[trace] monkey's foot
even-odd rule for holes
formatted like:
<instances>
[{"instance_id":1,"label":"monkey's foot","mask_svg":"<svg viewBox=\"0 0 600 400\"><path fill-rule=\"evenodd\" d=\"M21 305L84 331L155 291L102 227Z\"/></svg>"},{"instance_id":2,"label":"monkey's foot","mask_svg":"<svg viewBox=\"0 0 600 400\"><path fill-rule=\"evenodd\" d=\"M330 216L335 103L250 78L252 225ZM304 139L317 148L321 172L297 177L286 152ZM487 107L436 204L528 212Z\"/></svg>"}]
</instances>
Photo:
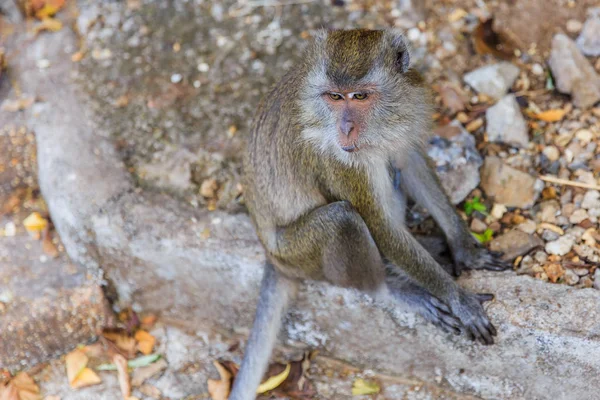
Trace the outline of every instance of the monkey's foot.
<instances>
[{"instance_id":1,"label":"monkey's foot","mask_svg":"<svg viewBox=\"0 0 600 400\"><path fill-rule=\"evenodd\" d=\"M395 299L407 305L411 311L418 314L428 321L445 331L457 334L460 334L462 325L458 318L451 312L450 307L431 294L423 288L409 281L388 276L387 282L391 292Z\"/></svg>"},{"instance_id":2,"label":"monkey's foot","mask_svg":"<svg viewBox=\"0 0 600 400\"><path fill-rule=\"evenodd\" d=\"M512 268L512 264L501 259L502 253L498 252L490 251L483 247L478 242L468 248L456 250L453 253L454 262L453 269L453 275L458 276L466 269L502 271Z\"/></svg>"},{"instance_id":3,"label":"monkey's foot","mask_svg":"<svg viewBox=\"0 0 600 400\"><path fill-rule=\"evenodd\" d=\"M451 312L461 321L461 329L467 336L470 340L478 341L483 344L488 345L495 343L493 337L498 333L495 328L490 322L486 313L482 306L483 302L492 300L495 297L491 294L473 294L461 289L458 293L458 297L451 302Z\"/></svg>"}]
</instances>

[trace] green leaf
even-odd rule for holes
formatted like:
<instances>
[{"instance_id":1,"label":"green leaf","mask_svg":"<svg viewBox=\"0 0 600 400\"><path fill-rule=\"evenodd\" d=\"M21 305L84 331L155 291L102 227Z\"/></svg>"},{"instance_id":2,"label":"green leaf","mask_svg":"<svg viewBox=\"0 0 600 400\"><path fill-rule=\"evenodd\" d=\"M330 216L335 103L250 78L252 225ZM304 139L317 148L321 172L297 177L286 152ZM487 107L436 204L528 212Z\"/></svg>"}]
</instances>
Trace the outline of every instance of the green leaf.
<instances>
[{"instance_id":1,"label":"green leaf","mask_svg":"<svg viewBox=\"0 0 600 400\"><path fill-rule=\"evenodd\" d=\"M473 232L472 231L472 235L481 243L484 244L490 241L493 237L493 231L489 228L484 231L484 232L480 234Z\"/></svg>"},{"instance_id":2,"label":"green leaf","mask_svg":"<svg viewBox=\"0 0 600 400\"><path fill-rule=\"evenodd\" d=\"M481 203L480 198L479 196L475 196L472 200L469 200L465 201L464 208L465 213L469 216L474 212L472 211L477 211L485 215L487 215L487 208L485 204Z\"/></svg>"},{"instance_id":3,"label":"green leaf","mask_svg":"<svg viewBox=\"0 0 600 400\"><path fill-rule=\"evenodd\" d=\"M152 354L150 355L142 356L127 362L127 366L130 368L135 368L144 367L149 365L155 362L162 357L160 354ZM99 371L117 371L117 366L111 363L102 364L94 368Z\"/></svg>"}]
</instances>

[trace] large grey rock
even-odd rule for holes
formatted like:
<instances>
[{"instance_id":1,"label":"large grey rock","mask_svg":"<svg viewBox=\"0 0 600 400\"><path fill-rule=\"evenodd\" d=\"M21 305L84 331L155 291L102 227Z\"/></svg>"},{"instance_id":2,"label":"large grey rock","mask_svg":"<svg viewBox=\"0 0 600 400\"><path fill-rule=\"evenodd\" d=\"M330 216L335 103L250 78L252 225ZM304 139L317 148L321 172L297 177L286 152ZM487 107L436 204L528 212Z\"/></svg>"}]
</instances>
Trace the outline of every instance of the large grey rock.
<instances>
[{"instance_id":1,"label":"large grey rock","mask_svg":"<svg viewBox=\"0 0 600 400\"><path fill-rule=\"evenodd\" d=\"M72 64L61 50L76 46L77 40L68 29L50 35L42 35L22 49L19 58L11 60L15 78L24 92L40 95L45 101L28 114L27 126L35 132L39 151L40 183L51 213L71 257L87 266L96 274L99 265L118 294L120 305L132 304L143 309L186 320L193 326L195 321L227 327L251 325L264 256L247 216L197 210L169 196L136 188L102 127L94 123L83 94L70 82ZM488 399L596 399L599 388L596 378L600 372L600 291L578 290L562 285L551 285L512 273L481 273L465 274L460 283L476 292L494 292L497 299L485 307L499 332L496 346L481 346L439 331L408 314L396 313L392 319L357 293L320 284L308 284L302 292L284 327L288 338L321 347L324 353L368 367L416 377L425 381L445 382L454 390ZM50 59L50 67L41 74L34 66L39 53Z\"/></svg>"},{"instance_id":2,"label":"large grey rock","mask_svg":"<svg viewBox=\"0 0 600 400\"><path fill-rule=\"evenodd\" d=\"M514 94L510 94L505 96L494 105L486 110L487 128L488 137L491 142L499 142L508 144L519 147L527 147L529 141L527 124L522 114Z\"/></svg>"},{"instance_id":3,"label":"large grey rock","mask_svg":"<svg viewBox=\"0 0 600 400\"><path fill-rule=\"evenodd\" d=\"M455 120L448 124L459 132L459 133L448 138L443 138L437 135L432 137L429 143L428 152L429 157L433 160L436 166L437 173L444 189L449 196L453 204L457 204L464 200L470 192L478 186L480 181L479 173L479 169L483 161L476 148L474 138L470 133L465 130L459 122Z\"/></svg>"},{"instance_id":4,"label":"large grey rock","mask_svg":"<svg viewBox=\"0 0 600 400\"><path fill-rule=\"evenodd\" d=\"M589 17L586 21L580 34L576 41L577 44L582 53L588 56L600 56L600 8L593 8L588 10Z\"/></svg>"},{"instance_id":5,"label":"large grey rock","mask_svg":"<svg viewBox=\"0 0 600 400\"><path fill-rule=\"evenodd\" d=\"M583 108L587 108L593 105L600 100L600 78L590 63L580 51L575 43L567 36L563 34L556 34L553 39L549 63L556 81L556 87L560 92L572 95L574 104L578 107Z\"/></svg>"},{"instance_id":6,"label":"large grey rock","mask_svg":"<svg viewBox=\"0 0 600 400\"><path fill-rule=\"evenodd\" d=\"M464 75L464 81L478 92L485 94L495 99L499 99L503 97L512 86L519 74L519 68L508 62L502 62L485 66L474 70Z\"/></svg>"}]
</instances>

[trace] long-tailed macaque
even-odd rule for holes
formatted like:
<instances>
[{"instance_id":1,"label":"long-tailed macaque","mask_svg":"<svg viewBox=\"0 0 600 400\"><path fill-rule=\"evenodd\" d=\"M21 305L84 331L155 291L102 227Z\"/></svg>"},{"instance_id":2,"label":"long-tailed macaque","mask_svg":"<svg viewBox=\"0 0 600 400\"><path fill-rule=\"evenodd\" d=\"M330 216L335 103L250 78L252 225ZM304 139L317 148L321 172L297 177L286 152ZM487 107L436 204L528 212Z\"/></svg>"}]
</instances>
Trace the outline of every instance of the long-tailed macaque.
<instances>
[{"instance_id":1,"label":"long-tailed macaque","mask_svg":"<svg viewBox=\"0 0 600 400\"><path fill-rule=\"evenodd\" d=\"M405 226L405 195L428 209L444 233L454 262L454 275L465 269L504 270L510 266L478 244L445 194L423 148L430 130L431 108L428 91L419 75L411 69L409 52L403 35L390 31L350 30L318 33L308 47L299 65L285 76L264 99L253 124L245 162L245 199L267 257L258 308L243 361L230 396L231 400L253 399L268 364L285 311L301 280L321 280L338 286L362 290L377 299L390 299L406 303L417 313L444 329L464 334L485 344L491 344L496 333L482 306L492 295L471 293L461 288ZM400 171L400 186L394 187L395 171Z\"/></svg>"}]
</instances>

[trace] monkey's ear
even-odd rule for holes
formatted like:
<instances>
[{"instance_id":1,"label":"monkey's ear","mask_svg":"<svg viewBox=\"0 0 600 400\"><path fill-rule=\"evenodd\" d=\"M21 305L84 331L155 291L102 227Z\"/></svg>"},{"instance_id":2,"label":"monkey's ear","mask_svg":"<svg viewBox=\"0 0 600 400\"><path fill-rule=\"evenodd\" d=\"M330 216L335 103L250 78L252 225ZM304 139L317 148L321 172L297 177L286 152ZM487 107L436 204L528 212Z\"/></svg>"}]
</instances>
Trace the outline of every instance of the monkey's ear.
<instances>
[{"instance_id":1,"label":"monkey's ear","mask_svg":"<svg viewBox=\"0 0 600 400\"><path fill-rule=\"evenodd\" d=\"M404 73L409 69L410 65L410 50L406 39L403 34L397 31L388 31L391 46L394 52L394 68L400 73Z\"/></svg>"}]
</instances>

